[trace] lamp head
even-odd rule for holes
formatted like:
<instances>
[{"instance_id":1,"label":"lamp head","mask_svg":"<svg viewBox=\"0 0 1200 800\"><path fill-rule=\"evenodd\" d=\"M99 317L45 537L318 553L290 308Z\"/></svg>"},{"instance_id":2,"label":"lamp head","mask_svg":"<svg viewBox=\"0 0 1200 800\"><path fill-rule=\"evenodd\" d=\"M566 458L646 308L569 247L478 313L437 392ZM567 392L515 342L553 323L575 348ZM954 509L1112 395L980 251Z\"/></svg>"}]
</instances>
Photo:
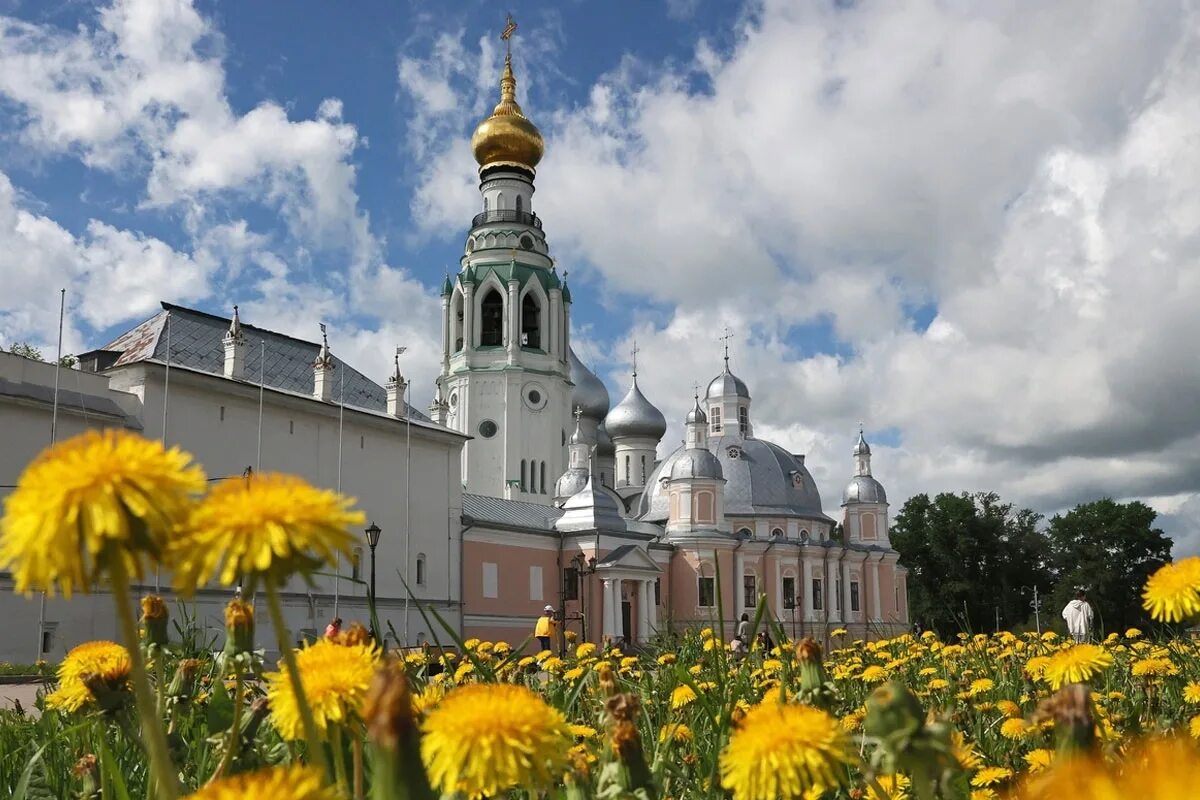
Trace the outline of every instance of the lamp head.
<instances>
[{"instance_id":1,"label":"lamp head","mask_svg":"<svg viewBox=\"0 0 1200 800\"><path fill-rule=\"evenodd\" d=\"M373 549L377 546L382 532L381 528L376 524L373 521L364 531L369 546Z\"/></svg>"}]
</instances>

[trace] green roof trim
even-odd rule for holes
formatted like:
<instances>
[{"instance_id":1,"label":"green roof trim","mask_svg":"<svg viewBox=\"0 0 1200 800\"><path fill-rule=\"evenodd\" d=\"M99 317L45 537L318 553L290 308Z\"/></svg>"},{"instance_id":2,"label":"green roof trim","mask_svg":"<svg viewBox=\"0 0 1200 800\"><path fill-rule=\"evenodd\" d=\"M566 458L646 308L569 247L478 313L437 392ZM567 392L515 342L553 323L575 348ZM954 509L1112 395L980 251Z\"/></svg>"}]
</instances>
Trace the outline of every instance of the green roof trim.
<instances>
[{"instance_id":1,"label":"green roof trim","mask_svg":"<svg viewBox=\"0 0 1200 800\"><path fill-rule=\"evenodd\" d=\"M553 289L558 289L563 286L555 271L509 259L508 261L477 263L464 268L459 274L458 279L462 283L469 282L477 286L485 280L489 273L494 273L501 282L507 284L508 280L516 279L522 288L532 279L538 280L547 294Z\"/></svg>"}]
</instances>

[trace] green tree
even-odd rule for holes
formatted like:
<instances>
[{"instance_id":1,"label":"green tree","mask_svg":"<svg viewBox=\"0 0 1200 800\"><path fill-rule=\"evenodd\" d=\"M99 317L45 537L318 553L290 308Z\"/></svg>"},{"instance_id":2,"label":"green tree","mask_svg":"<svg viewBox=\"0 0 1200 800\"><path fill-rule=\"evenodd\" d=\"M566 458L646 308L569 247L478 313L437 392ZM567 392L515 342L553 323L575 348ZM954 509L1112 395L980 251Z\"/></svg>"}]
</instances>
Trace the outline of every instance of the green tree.
<instances>
[{"instance_id":1,"label":"green tree","mask_svg":"<svg viewBox=\"0 0 1200 800\"><path fill-rule=\"evenodd\" d=\"M45 361L40 349L27 342L14 342L9 349L9 353L39 361Z\"/></svg>"},{"instance_id":2,"label":"green tree","mask_svg":"<svg viewBox=\"0 0 1200 800\"><path fill-rule=\"evenodd\" d=\"M1024 623L1033 615L1029 603L1033 584L1044 590L1051 584L1048 560L1048 542L1038 530L1039 515L1027 509L1016 510L1011 504L1003 503L995 493L942 493L932 499L925 493L910 498L895 517L891 532L892 545L901 555L901 562L909 569L908 584L911 618L946 635L962 630L989 631L995 628L997 615L1003 629Z\"/></svg>"},{"instance_id":3,"label":"green tree","mask_svg":"<svg viewBox=\"0 0 1200 800\"><path fill-rule=\"evenodd\" d=\"M1158 514L1142 502L1118 503L1108 498L1079 505L1065 514L1053 517L1049 522L1048 537L1050 542L1052 566L1058 578L1052 597L1053 607L1048 609L1059 622L1061 610L1078 589L1084 589L1093 608L1097 631L1122 631L1129 627L1146 625L1150 621L1141 604L1141 591L1148 577L1170 559L1172 541L1159 529L1152 526Z\"/></svg>"}]
</instances>

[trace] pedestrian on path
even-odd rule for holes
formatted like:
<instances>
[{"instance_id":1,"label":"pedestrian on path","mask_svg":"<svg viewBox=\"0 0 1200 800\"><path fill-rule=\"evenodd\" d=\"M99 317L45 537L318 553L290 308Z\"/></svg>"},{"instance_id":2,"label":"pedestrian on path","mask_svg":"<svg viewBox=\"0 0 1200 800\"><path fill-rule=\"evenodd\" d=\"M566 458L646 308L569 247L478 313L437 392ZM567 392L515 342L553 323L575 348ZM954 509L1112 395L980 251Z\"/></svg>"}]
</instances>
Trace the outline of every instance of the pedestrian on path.
<instances>
[{"instance_id":1,"label":"pedestrian on path","mask_svg":"<svg viewBox=\"0 0 1200 800\"><path fill-rule=\"evenodd\" d=\"M1062 612L1062 617L1066 622L1069 633L1076 643L1081 643L1088 640L1093 618L1092 608L1086 599L1085 592L1081 590L1076 593L1075 599L1069 602Z\"/></svg>"},{"instance_id":2,"label":"pedestrian on path","mask_svg":"<svg viewBox=\"0 0 1200 800\"><path fill-rule=\"evenodd\" d=\"M551 649L551 641L556 631L557 625L554 619L554 607L546 604L543 615L539 617L535 626L534 636L538 639L541 651L547 651Z\"/></svg>"}]
</instances>

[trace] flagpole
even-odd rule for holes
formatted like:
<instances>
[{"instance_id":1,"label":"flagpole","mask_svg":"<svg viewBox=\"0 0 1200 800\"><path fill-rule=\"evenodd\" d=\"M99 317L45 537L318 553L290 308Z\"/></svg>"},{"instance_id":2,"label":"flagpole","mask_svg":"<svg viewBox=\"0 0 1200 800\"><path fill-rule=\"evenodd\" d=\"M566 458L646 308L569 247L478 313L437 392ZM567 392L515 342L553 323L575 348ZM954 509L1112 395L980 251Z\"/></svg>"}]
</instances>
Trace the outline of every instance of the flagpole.
<instances>
[{"instance_id":1,"label":"flagpole","mask_svg":"<svg viewBox=\"0 0 1200 800\"><path fill-rule=\"evenodd\" d=\"M343 368L339 370L339 414L338 437L337 482L337 493L341 495L342 483L343 441L344 402L344 385L345 369L343 364ZM336 553L335 570L334 619L338 617L340 594L340 551Z\"/></svg>"},{"instance_id":2,"label":"flagpole","mask_svg":"<svg viewBox=\"0 0 1200 800\"><path fill-rule=\"evenodd\" d=\"M56 444L57 432L57 420L59 399L60 376L62 364L62 346L65 309L65 288L61 288L60 293L60 314L58 330L57 355L55 366L55 380L52 405L52 418L50 436L51 445ZM40 661L43 654L43 641L45 625L45 616L46 594L43 590L40 595L36 658L34 662Z\"/></svg>"},{"instance_id":3,"label":"flagpole","mask_svg":"<svg viewBox=\"0 0 1200 800\"><path fill-rule=\"evenodd\" d=\"M263 414L265 379L265 339L260 339L260 378L258 410L258 420L257 443L256 461L255 468L256 472L261 472L262 439L263 425Z\"/></svg>"},{"instance_id":4,"label":"flagpole","mask_svg":"<svg viewBox=\"0 0 1200 800\"><path fill-rule=\"evenodd\" d=\"M402 410L405 416L406 426L406 436L405 457L406 461L405 482L405 555L406 559L405 578L408 588L405 594L405 646L411 646L409 633L410 621L409 605L412 593L411 566L411 417L407 398L411 381L406 381L401 398Z\"/></svg>"}]
</instances>

